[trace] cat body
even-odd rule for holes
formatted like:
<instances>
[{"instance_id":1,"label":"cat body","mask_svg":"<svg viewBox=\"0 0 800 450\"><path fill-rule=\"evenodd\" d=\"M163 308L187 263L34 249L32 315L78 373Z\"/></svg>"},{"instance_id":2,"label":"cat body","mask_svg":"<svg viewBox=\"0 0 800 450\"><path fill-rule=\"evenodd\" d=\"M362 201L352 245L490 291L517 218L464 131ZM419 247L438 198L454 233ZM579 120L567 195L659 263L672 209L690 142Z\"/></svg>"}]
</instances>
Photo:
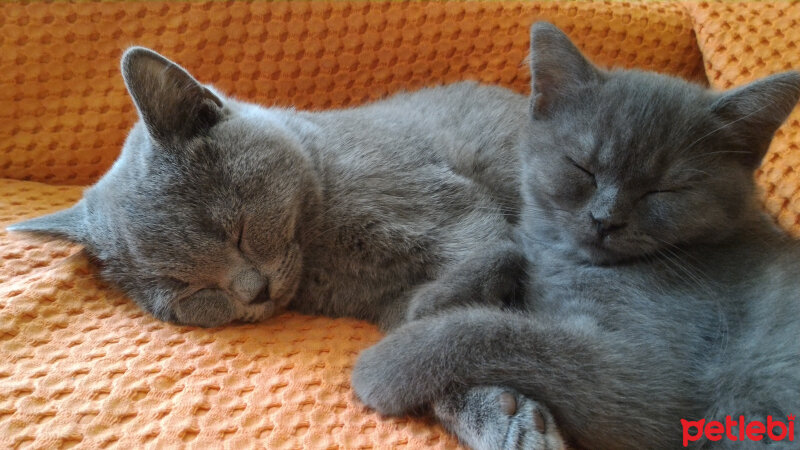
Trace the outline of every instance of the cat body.
<instances>
[{"instance_id":1,"label":"cat body","mask_svg":"<svg viewBox=\"0 0 800 450\"><path fill-rule=\"evenodd\" d=\"M752 177L775 132L800 98L800 73L779 74L721 94L664 76L633 71L604 72L591 65L559 30L545 23L532 27L532 86L530 127L521 142L523 208L518 230L529 262L525 312L518 313L481 306L450 311L404 325L359 357L352 384L362 401L386 414L403 414L440 401L442 393L491 388L511 397L516 407L503 409L476 402L457 405L447 426L475 448L561 448L524 440L529 435L545 436L559 430L578 447L594 449L682 448L683 444L706 448L750 448L770 442L770 448L794 448L791 440L708 440L695 428L687 430L681 421L726 421L726 416L767 423L768 416L787 423L800 409L800 246L771 223L758 208ZM540 410L539 421L515 418L525 408Z\"/></svg>"},{"instance_id":2,"label":"cat body","mask_svg":"<svg viewBox=\"0 0 800 450\"><path fill-rule=\"evenodd\" d=\"M536 294L528 297L532 320L524 334L535 332L538 324L559 329L547 341L561 335L567 344L555 351L580 355L575 361L563 361L555 378L535 376L522 391L548 406L563 432L588 448L674 448L681 442L681 420L725 421L725 416L766 422L768 415L784 420L800 408L800 350L796 344L800 335L800 296L796 287L800 276L800 252L795 244L764 219L742 229L723 243L671 249L648 260L610 266L589 266L563 261L563 254L550 257L547 249L528 242L543 262L531 264ZM587 385L564 383L572 377L585 379Z\"/></svg>"},{"instance_id":3,"label":"cat body","mask_svg":"<svg viewBox=\"0 0 800 450\"><path fill-rule=\"evenodd\" d=\"M357 108L319 112L303 112L282 108L266 108L229 98L198 82L180 67L149 49L131 48L122 56L122 75L141 118L130 133L120 156L109 172L70 209L10 226L9 230L54 235L82 243L100 267L100 273L158 319L185 324L216 326L236 320L258 321L288 307L303 312L366 319L388 328L430 310L482 297L502 304L515 293L524 258L513 242L512 226L519 212L517 138L524 125L525 98L508 90L466 82L404 94Z\"/></svg>"},{"instance_id":4,"label":"cat body","mask_svg":"<svg viewBox=\"0 0 800 450\"><path fill-rule=\"evenodd\" d=\"M507 91L465 83L397 96L385 101L355 109L318 113L300 113L301 117L314 125L319 132L306 134L303 143L319 170L323 195L317 225L308 233L321 236L307 241L304 278L290 307L304 313L358 317L380 323L401 321L415 286L439 277L443 269L493 247L511 236L509 223L515 221L519 208L519 193L514 187L518 179L518 167L514 167L514 140L520 126L512 114L525 109L525 100ZM512 130L494 130L507 124L512 124Z\"/></svg>"}]
</instances>

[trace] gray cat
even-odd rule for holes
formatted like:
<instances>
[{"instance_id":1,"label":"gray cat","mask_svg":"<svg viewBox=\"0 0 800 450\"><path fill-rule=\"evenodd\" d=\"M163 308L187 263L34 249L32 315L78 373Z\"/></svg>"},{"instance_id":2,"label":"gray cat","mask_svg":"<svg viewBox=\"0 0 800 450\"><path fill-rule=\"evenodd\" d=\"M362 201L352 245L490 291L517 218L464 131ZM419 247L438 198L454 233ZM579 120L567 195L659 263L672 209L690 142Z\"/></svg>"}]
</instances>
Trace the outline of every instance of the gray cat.
<instances>
[{"instance_id":1,"label":"gray cat","mask_svg":"<svg viewBox=\"0 0 800 450\"><path fill-rule=\"evenodd\" d=\"M788 71L721 94L666 76L636 71L601 71L586 60L564 34L550 24L536 24L531 31L532 87L529 130L521 142L524 205L519 228L530 265L525 314L480 307L458 309L405 324L359 357L352 384L363 402L385 414L404 414L434 402L444 393L482 386L511 398L504 410L468 401L452 404L449 426L468 444L481 448L547 448L528 439L545 436L557 426L572 443L590 449L747 448L769 444L771 448L798 448L800 436L777 438L794 427L793 417L800 413L800 248L775 226L759 209L752 178L776 131L800 98L800 74ZM742 428L741 422L771 424L773 436L756 426Z\"/></svg>"},{"instance_id":2,"label":"gray cat","mask_svg":"<svg viewBox=\"0 0 800 450\"><path fill-rule=\"evenodd\" d=\"M404 94L360 108L314 113L259 106L237 101L201 84L179 66L150 50L132 47L122 56L122 75L141 118L130 133L118 160L104 177L72 208L11 226L9 230L56 236L81 243L99 265L101 276L122 289L143 308L163 321L213 327L237 320L258 321L286 307L306 313L362 318L390 329L407 320L463 303L512 304L520 298L526 258L513 239L520 206L518 140L525 127L526 98L507 90L468 82ZM510 408L513 400L503 391L478 388L464 395L461 391L441 396L440 404L483 401L495 408Z\"/></svg>"},{"instance_id":3,"label":"gray cat","mask_svg":"<svg viewBox=\"0 0 800 450\"><path fill-rule=\"evenodd\" d=\"M518 158L514 145L524 127L525 98L507 90L467 82L405 94L359 108L315 113L257 106L228 98L198 82L182 68L149 49L131 48L122 56L122 76L142 119L131 130L120 156L108 173L71 209L13 225L8 229L58 236L82 243L101 268L101 275L131 296L139 305L159 319L183 324L217 326L236 320L257 321L287 307L306 313L357 317L388 328L446 306L476 299L497 305L514 300L525 258L513 241L512 225L519 213Z\"/></svg>"}]
</instances>

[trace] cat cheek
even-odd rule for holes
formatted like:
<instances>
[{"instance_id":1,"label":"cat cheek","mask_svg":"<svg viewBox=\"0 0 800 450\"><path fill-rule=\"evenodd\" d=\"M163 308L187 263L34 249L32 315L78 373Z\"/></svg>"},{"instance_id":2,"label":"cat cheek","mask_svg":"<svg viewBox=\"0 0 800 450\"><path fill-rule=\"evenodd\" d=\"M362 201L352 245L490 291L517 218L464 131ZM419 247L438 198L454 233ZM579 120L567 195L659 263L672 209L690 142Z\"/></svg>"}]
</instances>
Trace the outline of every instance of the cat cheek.
<instances>
[{"instance_id":1,"label":"cat cheek","mask_svg":"<svg viewBox=\"0 0 800 450\"><path fill-rule=\"evenodd\" d=\"M583 180L568 176L564 176L558 180L552 196L556 203L563 207L573 208L578 207L586 203L591 196L594 189Z\"/></svg>"},{"instance_id":2,"label":"cat cheek","mask_svg":"<svg viewBox=\"0 0 800 450\"><path fill-rule=\"evenodd\" d=\"M651 201L646 209L640 211L636 220L638 227L643 233L661 241L673 241L679 238L678 234L682 228L682 224L687 223L686 211L699 211L695 209L687 210L667 202L653 202Z\"/></svg>"},{"instance_id":3,"label":"cat cheek","mask_svg":"<svg viewBox=\"0 0 800 450\"><path fill-rule=\"evenodd\" d=\"M270 281L270 298L275 301L277 308L283 308L288 304L296 293L302 274L302 267L303 254L299 245L295 243L290 243L280 255L260 267L261 272L267 274Z\"/></svg>"}]
</instances>

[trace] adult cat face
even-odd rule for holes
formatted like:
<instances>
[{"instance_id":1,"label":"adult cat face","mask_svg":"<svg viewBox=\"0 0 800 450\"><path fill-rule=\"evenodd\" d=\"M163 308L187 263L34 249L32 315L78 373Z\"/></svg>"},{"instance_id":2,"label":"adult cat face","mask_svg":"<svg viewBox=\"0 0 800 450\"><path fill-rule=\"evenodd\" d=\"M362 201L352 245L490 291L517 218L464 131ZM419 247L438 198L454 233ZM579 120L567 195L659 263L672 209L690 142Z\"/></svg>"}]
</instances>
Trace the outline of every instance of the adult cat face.
<instances>
[{"instance_id":1,"label":"adult cat face","mask_svg":"<svg viewBox=\"0 0 800 450\"><path fill-rule=\"evenodd\" d=\"M523 147L527 220L542 225L577 258L596 264L606 264L644 256L692 242L712 242L735 230L744 209L752 206L753 175L767 149L774 133L794 107L800 94L800 73L791 72L775 75L721 94L667 76L630 70L602 71L589 63L563 33L551 25L542 23L532 27L531 40L532 95L530 107L532 126Z\"/></svg>"},{"instance_id":2,"label":"adult cat face","mask_svg":"<svg viewBox=\"0 0 800 450\"><path fill-rule=\"evenodd\" d=\"M210 326L238 319L258 320L272 314L276 307L286 304L296 291L301 269L302 256L299 238L306 214L317 200L318 193L310 160L277 115L259 107L228 99L200 84L179 66L145 48L130 48L123 56L121 66L125 83L142 119L131 130L120 157L109 171L73 208L8 227L14 231L26 231L59 236L84 244L91 255L98 260L104 277L121 287L143 307L162 320Z\"/></svg>"}]
</instances>

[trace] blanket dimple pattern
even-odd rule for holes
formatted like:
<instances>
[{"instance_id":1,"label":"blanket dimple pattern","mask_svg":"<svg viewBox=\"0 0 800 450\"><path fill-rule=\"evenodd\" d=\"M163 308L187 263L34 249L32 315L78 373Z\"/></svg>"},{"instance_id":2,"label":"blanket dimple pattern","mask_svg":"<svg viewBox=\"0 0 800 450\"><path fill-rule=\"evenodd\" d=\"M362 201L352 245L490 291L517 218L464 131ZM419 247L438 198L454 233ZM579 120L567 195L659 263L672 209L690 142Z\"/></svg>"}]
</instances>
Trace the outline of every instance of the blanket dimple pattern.
<instances>
[{"instance_id":1,"label":"blanket dimple pattern","mask_svg":"<svg viewBox=\"0 0 800 450\"><path fill-rule=\"evenodd\" d=\"M66 207L80 198L82 186L96 180L111 165L136 114L118 74L118 57L127 45L148 45L186 66L196 77L240 98L265 103L315 109L353 105L402 89L469 78L527 91L527 27L536 19L550 20L568 32L597 63L652 69L704 82L704 68L688 11L678 4L479 2L264 2L233 2L2 3L0 18L0 178L0 219L1 225ZM367 410L353 397L348 378L358 352L380 339L380 332L364 322L287 314L261 324L206 330L159 323L140 311L131 301L96 279L96 273L78 247L59 242L48 242L0 232L0 448L176 448L342 448L454 448L459 444L439 426L423 419L388 419ZM769 209L783 223L796 228L798 177L787 172L797 167L797 115L792 126L782 129L763 172ZM717 47L730 38L722 24L731 13L702 3L691 7L713 85L744 81L736 67L757 68L737 49L740 64L728 61L731 53ZM783 42L790 43L791 22L728 24L743 36L782 29L786 40L765 34L768 43L751 42L768 65L788 59L796 65L796 51L781 47L779 58L769 53ZM780 15L780 8L766 6L759 16Z\"/></svg>"},{"instance_id":2,"label":"blanket dimple pattern","mask_svg":"<svg viewBox=\"0 0 800 450\"><path fill-rule=\"evenodd\" d=\"M691 3L688 8L695 18L698 42L703 52L709 81L712 86L721 89L726 89L746 83L767 75L788 70L800 70L800 2L751 2L747 3L721 2ZM800 107L796 107L786 122L778 131L767 155L757 175L757 180L761 188L765 208L781 226L800 237Z\"/></svg>"},{"instance_id":3,"label":"blanket dimple pattern","mask_svg":"<svg viewBox=\"0 0 800 450\"><path fill-rule=\"evenodd\" d=\"M400 90L470 78L526 90L529 79L524 61L528 45L528 27L535 19L550 20L570 32L597 62L656 69L703 81L702 61L686 14L679 5L643 5L580 3L571 4L516 2L190 2L3 3L0 23L0 177L76 185L94 182L112 164L136 115L119 75L119 56L131 44L151 47L185 66L202 82L210 83L237 97L262 103L318 109L354 105Z\"/></svg>"}]
</instances>

